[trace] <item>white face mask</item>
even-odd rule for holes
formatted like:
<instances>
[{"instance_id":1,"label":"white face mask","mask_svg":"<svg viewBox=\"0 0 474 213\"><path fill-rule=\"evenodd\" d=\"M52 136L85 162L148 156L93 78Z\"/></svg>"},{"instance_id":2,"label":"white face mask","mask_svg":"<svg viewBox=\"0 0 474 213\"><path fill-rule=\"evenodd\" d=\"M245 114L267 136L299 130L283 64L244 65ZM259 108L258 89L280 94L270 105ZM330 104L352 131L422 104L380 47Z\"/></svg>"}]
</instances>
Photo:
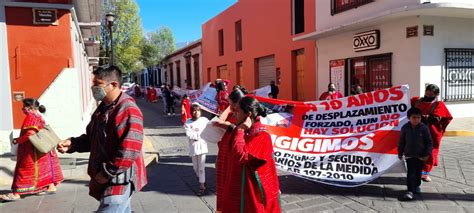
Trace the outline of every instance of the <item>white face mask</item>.
<instances>
[{"instance_id":1,"label":"white face mask","mask_svg":"<svg viewBox=\"0 0 474 213\"><path fill-rule=\"evenodd\" d=\"M93 96L96 101L101 101L106 97L107 93L105 90L105 88L106 87L110 84L107 84L105 87L97 86L94 86L90 89L92 89Z\"/></svg>"}]
</instances>

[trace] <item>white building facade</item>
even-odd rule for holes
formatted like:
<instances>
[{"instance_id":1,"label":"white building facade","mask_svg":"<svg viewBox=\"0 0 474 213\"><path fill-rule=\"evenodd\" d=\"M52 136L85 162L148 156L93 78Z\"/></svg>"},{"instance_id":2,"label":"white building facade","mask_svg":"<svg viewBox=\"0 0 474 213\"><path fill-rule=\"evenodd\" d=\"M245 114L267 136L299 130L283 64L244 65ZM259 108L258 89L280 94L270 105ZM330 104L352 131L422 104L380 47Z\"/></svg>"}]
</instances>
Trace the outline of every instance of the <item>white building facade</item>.
<instances>
[{"instance_id":1,"label":"white building facade","mask_svg":"<svg viewBox=\"0 0 474 213\"><path fill-rule=\"evenodd\" d=\"M327 90L327 84L332 81L344 95L349 95L352 86L360 85L366 92L398 85L408 84L410 88L410 96L423 96L425 85L432 83L438 85L441 90L440 98L446 102L449 109L454 117L474 117L474 111L468 109L474 107L474 2L466 0L425 1L415 0L400 0L396 1L382 0L330 0L326 1L316 1L316 31L296 38L294 40L316 40L317 83L316 92L320 94Z\"/></svg>"}]
</instances>

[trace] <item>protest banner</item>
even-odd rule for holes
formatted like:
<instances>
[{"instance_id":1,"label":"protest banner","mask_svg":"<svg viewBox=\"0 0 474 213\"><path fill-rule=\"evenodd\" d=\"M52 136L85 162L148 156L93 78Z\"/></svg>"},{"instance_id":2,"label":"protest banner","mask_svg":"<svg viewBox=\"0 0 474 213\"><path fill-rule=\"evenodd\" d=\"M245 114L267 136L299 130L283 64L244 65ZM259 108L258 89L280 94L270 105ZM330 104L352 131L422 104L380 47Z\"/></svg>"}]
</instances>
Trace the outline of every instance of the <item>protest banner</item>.
<instances>
[{"instance_id":1,"label":"protest banner","mask_svg":"<svg viewBox=\"0 0 474 213\"><path fill-rule=\"evenodd\" d=\"M256 96L264 97L268 98L268 94L271 93L271 86L269 85L267 86L266 86L256 89L250 92L252 93L250 94L254 94Z\"/></svg>"},{"instance_id":2,"label":"protest banner","mask_svg":"<svg viewBox=\"0 0 474 213\"><path fill-rule=\"evenodd\" d=\"M397 147L401 126L407 122L406 113L409 107L408 85L404 85L343 98L334 100L307 102L295 102L256 97L260 102L272 111L267 117L261 119L262 124L266 125L271 136L274 149L274 156L277 168L290 173L310 180L343 187L352 187L368 183L388 171L394 166L402 162L397 158Z\"/></svg>"},{"instance_id":3,"label":"protest banner","mask_svg":"<svg viewBox=\"0 0 474 213\"><path fill-rule=\"evenodd\" d=\"M215 88L210 86L211 84L212 83L207 83L197 91L194 92L189 94L188 95L191 101L191 103L196 103L200 105L202 109L214 114L218 115L218 105L215 97L217 93Z\"/></svg>"}]
</instances>

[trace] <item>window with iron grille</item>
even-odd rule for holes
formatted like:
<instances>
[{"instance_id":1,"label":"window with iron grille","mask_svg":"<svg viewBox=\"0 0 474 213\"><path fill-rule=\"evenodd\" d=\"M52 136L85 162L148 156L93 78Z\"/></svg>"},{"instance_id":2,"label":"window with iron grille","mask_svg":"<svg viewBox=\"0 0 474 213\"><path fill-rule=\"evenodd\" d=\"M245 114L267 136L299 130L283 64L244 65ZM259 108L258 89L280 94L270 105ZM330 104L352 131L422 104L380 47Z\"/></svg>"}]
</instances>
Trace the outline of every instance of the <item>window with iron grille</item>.
<instances>
[{"instance_id":1,"label":"window with iron grille","mask_svg":"<svg viewBox=\"0 0 474 213\"><path fill-rule=\"evenodd\" d=\"M331 15L332 15L348 10L359 7L359 6L367 4L372 2L375 0L331 0Z\"/></svg>"},{"instance_id":2,"label":"window with iron grille","mask_svg":"<svg viewBox=\"0 0 474 213\"><path fill-rule=\"evenodd\" d=\"M446 48L445 51L445 70L443 73L443 88L442 88L444 101L474 101L474 80L473 82L474 74L474 49L458 49Z\"/></svg>"}]
</instances>

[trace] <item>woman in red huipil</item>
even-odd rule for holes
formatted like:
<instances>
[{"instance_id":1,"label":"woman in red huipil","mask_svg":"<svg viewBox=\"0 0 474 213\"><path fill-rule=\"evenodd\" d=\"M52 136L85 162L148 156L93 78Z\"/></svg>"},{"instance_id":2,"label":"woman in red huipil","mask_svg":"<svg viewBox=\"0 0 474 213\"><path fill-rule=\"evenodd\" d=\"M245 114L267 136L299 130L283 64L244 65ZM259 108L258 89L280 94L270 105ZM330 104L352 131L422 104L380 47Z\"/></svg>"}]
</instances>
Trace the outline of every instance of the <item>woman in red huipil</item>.
<instances>
[{"instance_id":1,"label":"woman in red huipil","mask_svg":"<svg viewBox=\"0 0 474 213\"><path fill-rule=\"evenodd\" d=\"M20 137L13 141L14 144L18 144L17 157L17 161L13 177L12 192L4 195L0 195L0 200L9 201L20 200L20 195L29 194L35 194L43 192L50 193L56 193L56 186L64 179L57 154L54 149L50 152L45 154L39 153L29 140L28 137L36 133L44 127L45 123L44 119L39 113L43 113L47 110L34 99L28 98L23 100L23 107L22 109L26 116L21 127Z\"/></svg>"},{"instance_id":2,"label":"woman in red huipil","mask_svg":"<svg viewBox=\"0 0 474 213\"><path fill-rule=\"evenodd\" d=\"M217 93L216 98L218 105L218 110L219 114L223 113L225 110L229 105L228 99L227 84L223 81L219 81L216 86L216 89Z\"/></svg>"},{"instance_id":3,"label":"woman in red huipil","mask_svg":"<svg viewBox=\"0 0 474 213\"><path fill-rule=\"evenodd\" d=\"M422 117L422 121L429 127L432 139L433 139L433 149L432 154L428 160L424 164L422 171L422 180L426 182L430 182L431 180L429 174L434 166L438 166L438 156L441 140L444 133L448 125L453 118L443 101L438 100L438 97L440 90L438 86L434 84L429 84L425 89L425 93L424 97L415 97L411 99L411 103L412 107L419 108L423 113Z\"/></svg>"},{"instance_id":4,"label":"woman in red huipil","mask_svg":"<svg viewBox=\"0 0 474 213\"><path fill-rule=\"evenodd\" d=\"M154 87L150 86L147 89L147 99L148 101L153 103L157 101L156 91Z\"/></svg>"},{"instance_id":5,"label":"woman in red huipil","mask_svg":"<svg viewBox=\"0 0 474 213\"><path fill-rule=\"evenodd\" d=\"M188 96L189 95L184 94L182 98L181 107L181 117L183 124L187 122L186 121L192 117L191 115L191 111L190 106L191 108L190 100Z\"/></svg>"},{"instance_id":6,"label":"woman in red huipil","mask_svg":"<svg viewBox=\"0 0 474 213\"><path fill-rule=\"evenodd\" d=\"M319 99L320 100L329 100L343 98L343 96L340 92L336 91L336 88L334 83L329 83L328 87L328 91L322 93Z\"/></svg>"},{"instance_id":7,"label":"woman in red huipil","mask_svg":"<svg viewBox=\"0 0 474 213\"><path fill-rule=\"evenodd\" d=\"M235 89L229 94L228 100L230 105L220 116L220 121L212 123L216 126L226 129L226 131L220 142L218 144L218 151L216 163L216 211L221 213L223 204L223 193L227 171L227 166L228 156L230 155L231 147L231 142L233 139L235 126L236 122L233 112L238 106L239 101L245 96L245 90Z\"/></svg>"},{"instance_id":8,"label":"woman in red huipil","mask_svg":"<svg viewBox=\"0 0 474 213\"><path fill-rule=\"evenodd\" d=\"M270 135L266 131L265 127L259 121L260 116L266 117L267 110L254 98L250 97L244 97L240 101L234 115L239 126L234 130L230 153L227 160L226 177L223 194L222 212L280 212L279 185L275 163L273 159L273 148Z\"/></svg>"}]
</instances>

